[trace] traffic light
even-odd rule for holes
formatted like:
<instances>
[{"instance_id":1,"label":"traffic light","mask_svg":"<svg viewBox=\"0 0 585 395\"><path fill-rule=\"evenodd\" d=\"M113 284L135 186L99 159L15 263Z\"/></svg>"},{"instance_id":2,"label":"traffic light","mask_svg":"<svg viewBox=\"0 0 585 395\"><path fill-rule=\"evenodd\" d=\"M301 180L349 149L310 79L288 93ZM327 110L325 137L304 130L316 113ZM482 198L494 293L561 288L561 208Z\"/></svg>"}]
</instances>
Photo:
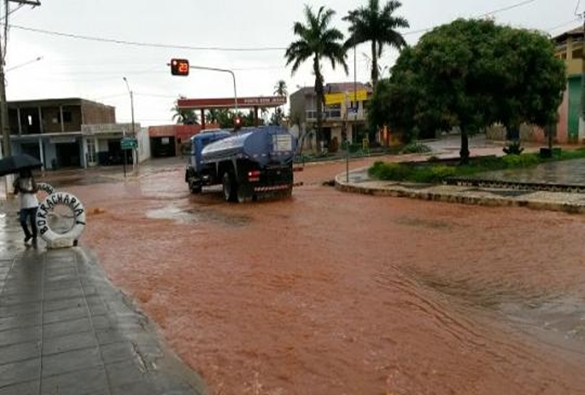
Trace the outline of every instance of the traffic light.
<instances>
[{"instance_id":1,"label":"traffic light","mask_svg":"<svg viewBox=\"0 0 585 395\"><path fill-rule=\"evenodd\" d=\"M237 115L234 119L234 128L237 129L241 128L241 118L238 116Z\"/></svg>"},{"instance_id":2,"label":"traffic light","mask_svg":"<svg viewBox=\"0 0 585 395\"><path fill-rule=\"evenodd\" d=\"M183 76L188 76L189 72L189 61L186 59L179 59L173 58L170 63L171 67L171 73L172 75Z\"/></svg>"}]
</instances>

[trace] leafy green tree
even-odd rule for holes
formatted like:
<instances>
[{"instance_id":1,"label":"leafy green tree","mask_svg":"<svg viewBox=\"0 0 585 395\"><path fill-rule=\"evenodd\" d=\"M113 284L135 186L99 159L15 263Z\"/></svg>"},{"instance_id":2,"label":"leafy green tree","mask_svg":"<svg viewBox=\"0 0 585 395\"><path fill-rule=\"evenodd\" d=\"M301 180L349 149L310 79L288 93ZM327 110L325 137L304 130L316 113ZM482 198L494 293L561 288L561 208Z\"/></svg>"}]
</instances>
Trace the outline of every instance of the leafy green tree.
<instances>
[{"instance_id":1,"label":"leafy green tree","mask_svg":"<svg viewBox=\"0 0 585 395\"><path fill-rule=\"evenodd\" d=\"M196 111L192 109L180 109L178 103L178 99L185 99L184 95L179 97L175 103L174 107L172 108L173 114L172 119L177 121L177 123L182 124L199 124L199 119Z\"/></svg>"},{"instance_id":2,"label":"leafy green tree","mask_svg":"<svg viewBox=\"0 0 585 395\"><path fill-rule=\"evenodd\" d=\"M412 131L416 128L426 133L458 127L461 132L461 145L460 154L462 162L466 162L469 156L468 137L497 122L501 122L509 129L515 128L525 121L546 127L554 118L561 100L561 94L564 89L565 79L563 62L554 57L554 49L547 37L538 32L499 26L488 20L460 20L439 27L424 35L416 46L403 51L393 69L389 84L377 87L370 109L374 115L369 123L375 125L388 124L395 128ZM391 112L387 115L382 114L384 109Z\"/></svg>"},{"instance_id":3,"label":"leafy green tree","mask_svg":"<svg viewBox=\"0 0 585 395\"><path fill-rule=\"evenodd\" d=\"M305 24L295 21L294 28L294 34L299 37L287 49L285 55L287 66L292 64L292 75L296 72L302 63L312 58L315 81L314 87L316 95L317 140L322 141L323 106L325 101L324 86L324 78L321 69L321 60L325 58L330 60L333 70L339 64L348 72L346 61L346 50L343 44L343 35L338 29L329 27L331 20L336 11L321 6L316 15L310 6L305 5Z\"/></svg>"},{"instance_id":4,"label":"leafy green tree","mask_svg":"<svg viewBox=\"0 0 585 395\"><path fill-rule=\"evenodd\" d=\"M346 44L350 48L366 42L371 42L371 78L373 86L377 85L379 73L378 60L382 54L384 45L401 49L407 45L405 39L397 30L399 28L408 28L410 23L404 18L393 14L402 6L401 2L396 0L391 0L386 3L382 9L378 0L369 0L367 7L361 7L348 13L343 19L350 23L349 31L350 35Z\"/></svg>"},{"instance_id":5,"label":"leafy green tree","mask_svg":"<svg viewBox=\"0 0 585 395\"><path fill-rule=\"evenodd\" d=\"M544 34L534 31L515 29L507 26L502 28L495 44L495 68L497 75L497 82L506 93L497 100L498 105L499 121L516 135L521 123L528 123L549 129L551 124L556 124L558 116L558 108L562 100L562 93L565 89L565 67L562 61L555 58L555 47L551 40Z\"/></svg>"}]
</instances>

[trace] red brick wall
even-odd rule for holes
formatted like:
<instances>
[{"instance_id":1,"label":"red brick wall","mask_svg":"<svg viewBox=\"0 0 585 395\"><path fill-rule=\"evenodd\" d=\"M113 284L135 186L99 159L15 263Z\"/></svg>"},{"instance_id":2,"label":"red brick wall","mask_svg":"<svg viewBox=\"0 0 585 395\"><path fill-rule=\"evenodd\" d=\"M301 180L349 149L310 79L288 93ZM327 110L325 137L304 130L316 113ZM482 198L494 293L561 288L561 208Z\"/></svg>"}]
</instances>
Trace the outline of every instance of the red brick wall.
<instances>
[{"instance_id":1,"label":"red brick wall","mask_svg":"<svg viewBox=\"0 0 585 395\"><path fill-rule=\"evenodd\" d=\"M170 125L150 126L148 130L149 130L149 137L175 137L175 139L179 139L183 142L187 141L191 137L201 131L201 125L191 125L173 124L175 125ZM215 129L220 127L216 124L206 124L206 129Z\"/></svg>"}]
</instances>

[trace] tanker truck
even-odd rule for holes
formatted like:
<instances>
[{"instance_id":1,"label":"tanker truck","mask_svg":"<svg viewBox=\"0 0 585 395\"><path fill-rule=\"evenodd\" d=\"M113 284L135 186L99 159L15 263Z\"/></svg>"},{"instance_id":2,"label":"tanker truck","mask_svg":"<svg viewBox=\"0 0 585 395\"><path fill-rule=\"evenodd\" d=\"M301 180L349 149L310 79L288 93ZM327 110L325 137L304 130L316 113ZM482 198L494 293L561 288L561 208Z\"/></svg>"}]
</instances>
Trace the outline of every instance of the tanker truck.
<instances>
[{"instance_id":1,"label":"tanker truck","mask_svg":"<svg viewBox=\"0 0 585 395\"><path fill-rule=\"evenodd\" d=\"M185 180L191 192L196 194L201 193L204 186L222 185L223 195L226 201L243 203L257 198L262 195L291 196L293 184L293 160L296 149L296 140L285 128L274 126L267 127L246 128L238 131L218 130L206 131L191 137L191 152L185 174Z\"/></svg>"}]
</instances>

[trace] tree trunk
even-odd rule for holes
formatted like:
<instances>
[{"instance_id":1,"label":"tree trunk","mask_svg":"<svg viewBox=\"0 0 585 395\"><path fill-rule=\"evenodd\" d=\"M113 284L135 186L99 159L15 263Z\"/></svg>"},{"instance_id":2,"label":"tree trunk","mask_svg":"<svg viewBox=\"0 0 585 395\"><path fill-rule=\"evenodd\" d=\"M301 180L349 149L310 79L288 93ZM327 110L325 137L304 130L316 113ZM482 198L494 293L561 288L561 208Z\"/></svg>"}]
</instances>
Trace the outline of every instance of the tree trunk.
<instances>
[{"instance_id":1,"label":"tree trunk","mask_svg":"<svg viewBox=\"0 0 585 395\"><path fill-rule=\"evenodd\" d=\"M318 148L320 149L322 141L322 130L323 118L322 120L323 111L324 95L323 78L320 71L319 58L315 57L313 66L314 70L315 78L316 108L317 113L316 116L316 137Z\"/></svg>"},{"instance_id":2,"label":"tree trunk","mask_svg":"<svg viewBox=\"0 0 585 395\"><path fill-rule=\"evenodd\" d=\"M469 161L470 152L469 151L469 141L467 133L463 128L461 131L461 140L460 159L460 163L463 164L467 164Z\"/></svg>"},{"instance_id":3,"label":"tree trunk","mask_svg":"<svg viewBox=\"0 0 585 395\"><path fill-rule=\"evenodd\" d=\"M378 78L378 59L376 47L376 41L372 40L371 46L372 52L372 61L371 72L372 86L375 88Z\"/></svg>"}]
</instances>

